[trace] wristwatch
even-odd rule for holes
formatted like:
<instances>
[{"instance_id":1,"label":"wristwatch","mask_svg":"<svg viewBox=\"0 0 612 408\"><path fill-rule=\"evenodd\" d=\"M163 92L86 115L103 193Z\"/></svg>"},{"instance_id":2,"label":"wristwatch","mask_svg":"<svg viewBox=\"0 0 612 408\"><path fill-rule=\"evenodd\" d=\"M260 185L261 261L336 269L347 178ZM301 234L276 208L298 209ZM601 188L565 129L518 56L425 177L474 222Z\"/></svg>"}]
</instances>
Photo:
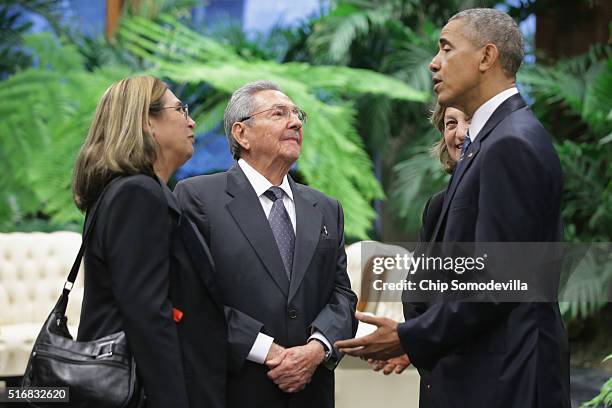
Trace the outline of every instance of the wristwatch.
<instances>
[{"instance_id":1,"label":"wristwatch","mask_svg":"<svg viewBox=\"0 0 612 408\"><path fill-rule=\"evenodd\" d=\"M323 346L325 354L324 355L324 362L328 361L331 356L332 352L331 351L324 342L319 339L315 338L313 338L308 341L316 341L320 343Z\"/></svg>"}]
</instances>

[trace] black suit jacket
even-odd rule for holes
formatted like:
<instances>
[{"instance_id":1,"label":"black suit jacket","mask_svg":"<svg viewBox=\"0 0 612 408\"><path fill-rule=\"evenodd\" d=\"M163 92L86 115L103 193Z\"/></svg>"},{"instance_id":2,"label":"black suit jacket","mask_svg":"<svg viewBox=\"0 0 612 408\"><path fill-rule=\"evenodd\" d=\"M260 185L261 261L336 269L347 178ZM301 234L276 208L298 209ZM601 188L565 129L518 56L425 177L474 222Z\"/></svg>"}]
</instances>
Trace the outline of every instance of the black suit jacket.
<instances>
[{"instance_id":1,"label":"black suit jacket","mask_svg":"<svg viewBox=\"0 0 612 408\"><path fill-rule=\"evenodd\" d=\"M419 234L419 242L415 251L418 254L427 250L427 243L431 240L441 213L443 203L446 190L442 190L429 198L426 203L422 215L422 225ZM427 306L426 302L415 302L410 300L410 291L404 291L402 295L404 318L407 320L418 316L426 310ZM421 370L418 371L422 374Z\"/></svg>"},{"instance_id":2,"label":"black suit jacket","mask_svg":"<svg viewBox=\"0 0 612 408\"><path fill-rule=\"evenodd\" d=\"M214 294L216 289L205 283L211 275L210 264L200 263L198 268L194 268L185 250L178 203L170 190L156 179L145 175L122 177L111 186L100 204L95 225L85 253L84 295L79 328L78 339L84 341L93 340L124 329L137 366L138 374L144 385L148 407L180 407L197 406L223 407L225 378L225 320ZM204 371L207 376L207 381L195 384L191 381L191 374L201 375ZM178 324L173 321L172 306L183 312L183 318ZM203 257L201 246L196 246L195 256Z\"/></svg>"},{"instance_id":3,"label":"black suit jacket","mask_svg":"<svg viewBox=\"0 0 612 408\"><path fill-rule=\"evenodd\" d=\"M321 364L304 390L294 394L283 393L267 376L267 366L245 360L259 331L274 337L276 343L286 347L303 345L314 330L319 330L330 342L353 337L356 330L355 312L356 296L351 290L346 268L346 257L344 249L343 214L339 203L317 191L289 180L294 197L296 213L296 242L291 282L287 277L277 246L267 219L256 194L240 167L236 164L228 172L191 178L180 182L175 189L184 212L194 223L202 237L208 242L216 268L217 277L225 305L228 324L230 371L228 382L228 407L330 407L334 405L334 372ZM331 363L337 363L342 357L334 350Z\"/></svg>"},{"instance_id":4,"label":"black suit jacket","mask_svg":"<svg viewBox=\"0 0 612 408\"><path fill-rule=\"evenodd\" d=\"M180 212L178 200L164 184L165 195L171 208L173 231L171 255L171 273L170 296L174 307L183 314L177 325L182 354L186 388L190 407L222 408L226 407L227 345L227 325L225 319L224 308L214 273L214 265L207 246L201 244L191 223Z\"/></svg>"},{"instance_id":5,"label":"black suit jacket","mask_svg":"<svg viewBox=\"0 0 612 408\"><path fill-rule=\"evenodd\" d=\"M418 254L427 250L427 244L431 239L441 213L443 203L446 190L442 190L429 198L426 202L422 216L422 225L419 234L419 242L415 252ZM403 291L403 309L405 321L418 317L427 310L428 304L424 302L415 302L410 299L411 291ZM416 367L421 378L419 395L421 406L426 406L428 390L430 371L422 367Z\"/></svg>"},{"instance_id":6,"label":"black suit jacket","mask_svg":"<svg viewBox=\"0 0 612 408\"><path fill-rule=\"evenodd\" d=\"M403 346L415 366L431 371L421 397L421 407L539 407L569 407L569 357L566 337L557 303L476 303L447 301L429 304L424 312L400 325L398 331ZM459 242L553 242L562 240L560 210L562 184L560 164L548 134L519 95L514 95L502 103L491 116L465 154L465 162L457 167L446 192L439 219L432 235L433 240L446 243Z\"/></svg>"}]
</instances>

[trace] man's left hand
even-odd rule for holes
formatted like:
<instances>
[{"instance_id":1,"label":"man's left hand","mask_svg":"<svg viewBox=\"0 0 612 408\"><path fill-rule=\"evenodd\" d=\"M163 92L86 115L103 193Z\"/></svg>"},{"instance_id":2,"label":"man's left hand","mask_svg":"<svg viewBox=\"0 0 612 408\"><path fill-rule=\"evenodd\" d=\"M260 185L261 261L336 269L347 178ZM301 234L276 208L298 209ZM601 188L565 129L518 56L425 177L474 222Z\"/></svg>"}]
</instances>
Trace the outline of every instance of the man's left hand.
<instances>
[{"instance_id":1,"label":"man's left hand","mask_svg":"<svg viewBox=\"0 0 612 408\"><path fill-rule=\"evenodd\" d=\"M305 345L289 348L285 350L285 354L281 363L276 367L268 372L268 376L283 392L292 393L302 390L310 381L318 365L322 363L325 357L325 351L323 345L317 341L311 341Z\"/></svg>"},{"instance_id":2,"label":"man's left hand","mask_svg":"<svg viewBox=\"0 0 612 408\"><path fill-rule=\"evenodd\" d=\"M339 348L340 352L353 356L376 360L385 360L405 354L405 351L402 349L397 331L398 322L388 318L372 316L367 315L357 312L356 315L357 320L377 326L377 330L366 336L358 338L339 341L335 343L335 347Z\"/></svg>"}]
</instances>

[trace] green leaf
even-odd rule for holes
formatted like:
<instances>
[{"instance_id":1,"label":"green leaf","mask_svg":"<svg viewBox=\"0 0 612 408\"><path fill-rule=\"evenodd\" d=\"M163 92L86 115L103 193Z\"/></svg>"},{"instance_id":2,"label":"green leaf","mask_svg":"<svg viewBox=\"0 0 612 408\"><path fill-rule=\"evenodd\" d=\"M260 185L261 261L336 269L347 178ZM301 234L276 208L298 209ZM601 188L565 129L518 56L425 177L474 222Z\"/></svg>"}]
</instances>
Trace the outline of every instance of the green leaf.
<instances>
[{"instance_id":1,"label":"green leaf","mask_svg":"<svg viewBox=\"0 0 612 408\"><path fill-rule=\"evenodd\" d=\"M251 57L247 60L229 47L222 46L212 40L192 31L171 18L164 15L158 24L138 18L124 20L118 34L123 44L153 66L156 73L176 83L198 87L205 84L215 90L208 97L213 97L216 103L208 105L197 119L204 131L220 121L222 108L228 96L237 88L248 82L264 79L278 83L289 97L309 113L310 119L304 128L304 143L298 167L306 182L313 187L341 200L345 211L347 237L366 239L376 214L371 205L372 201L384 197L382 188L374 176L371 161L355 128L356 113L352 101L366 94L404 101L424 101L428 96L393 78L371 71L341 67L315 66L303 63L291 63L281 64Z\"/></svg>"}]
</instances>

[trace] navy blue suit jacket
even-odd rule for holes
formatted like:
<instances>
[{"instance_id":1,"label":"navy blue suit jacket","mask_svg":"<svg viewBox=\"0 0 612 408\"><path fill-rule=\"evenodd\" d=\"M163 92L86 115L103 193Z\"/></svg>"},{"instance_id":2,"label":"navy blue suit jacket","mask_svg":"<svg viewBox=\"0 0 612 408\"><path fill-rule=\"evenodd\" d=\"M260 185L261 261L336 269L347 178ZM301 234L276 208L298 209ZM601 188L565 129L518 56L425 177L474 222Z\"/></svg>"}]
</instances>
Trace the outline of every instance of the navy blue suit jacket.
<instances>
[{"instance_id":1,"label":"navy blue suit jacket","mask_svg":"<svg viewBox=\"0 0 612 408\"><path fill-rule=\"evenodd\" d=\"M516 408L569 407L569 358L566 336L557 303L477 303L445 301L430 303L424 311L399 326L398 331L403 347L416 367L431 372L422 388L421 407L509 407ZM438 221L431 240L445 243L462 242L562 242L560 210L562 183L560 164L548 134L519 95L513 95L496 109L465 154L465 162L458 166L447 189Z\"/></svg>"}]
</instances>

